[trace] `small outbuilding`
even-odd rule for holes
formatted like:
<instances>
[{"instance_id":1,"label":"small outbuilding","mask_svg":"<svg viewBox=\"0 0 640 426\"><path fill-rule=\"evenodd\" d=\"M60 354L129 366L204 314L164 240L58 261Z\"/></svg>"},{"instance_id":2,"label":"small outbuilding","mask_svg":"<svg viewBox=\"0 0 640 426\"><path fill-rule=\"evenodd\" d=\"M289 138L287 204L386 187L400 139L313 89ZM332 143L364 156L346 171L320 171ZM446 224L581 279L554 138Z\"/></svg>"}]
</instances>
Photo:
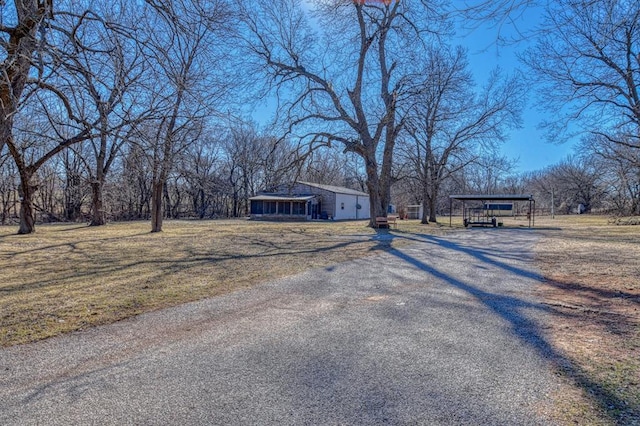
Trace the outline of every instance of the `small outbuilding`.
<instances>
[{"instance_id":1,"label":"small outbuilding","mask_svg":"<svg viewBox=\"0 0 640 426\"><path fill-rule=\"evenodd\" d=\"M406 208L406 218L409 219L421 219L423 214L423 205L421 204L417 204L415 205L408 205Z\"/></svg>"},{"instance_id":2,"label":"small outbuilding","mask_svg":"<svg viewBox=\"0 0 640 426\"><path fill-rule=\"evenodd\" d=\"M289 185L284 185L271 192L263 192L250 199L251 219L287 220L310 220L317 219L340 220L347 220L370 219L370 199L367 193L343 187L299 181Z\"/></svg>"}]
</instances>

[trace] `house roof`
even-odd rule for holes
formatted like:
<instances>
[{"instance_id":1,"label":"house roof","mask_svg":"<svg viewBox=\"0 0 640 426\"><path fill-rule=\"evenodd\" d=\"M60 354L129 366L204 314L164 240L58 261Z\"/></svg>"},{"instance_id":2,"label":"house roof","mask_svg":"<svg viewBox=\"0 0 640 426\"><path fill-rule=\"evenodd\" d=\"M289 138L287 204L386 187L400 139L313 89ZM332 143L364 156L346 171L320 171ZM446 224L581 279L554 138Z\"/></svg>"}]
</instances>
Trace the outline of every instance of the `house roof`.
<instances>
[{"instance_id":1,"label":"house roof","mask_svg":"<svg viewBox=\"0 0 640 426\"><path fill-rule=\"evenodd\" d=\"M317 188L336 193L351 195L360 196L370 196L367 193L343 187L328 185L314 183L308 182L298 181L299 184L305 185Z\"/></svg>"},{"instance_id":2,"label":"house roof","mask_svg":"<svg viewBox=\"0 0 640 426\"><path fill-rule=\"evenodd\" d=\"M468 195L450 195L450 199L453 199L465 201L473 200L486 201L533 201L533 195L515 194L470 194Z\"/></svg>"},{"instance_id":3,"label":"house roof","mask_svg":"<svg viewBox=\"0 0 640 426\"><path fill-rule=\"evenodd\" d=\"M308 201L316 197L315 195L293 195L271 194L261 194L256 196L249 198L249 200L262 201Z\"/></svg>"}]
</instances>

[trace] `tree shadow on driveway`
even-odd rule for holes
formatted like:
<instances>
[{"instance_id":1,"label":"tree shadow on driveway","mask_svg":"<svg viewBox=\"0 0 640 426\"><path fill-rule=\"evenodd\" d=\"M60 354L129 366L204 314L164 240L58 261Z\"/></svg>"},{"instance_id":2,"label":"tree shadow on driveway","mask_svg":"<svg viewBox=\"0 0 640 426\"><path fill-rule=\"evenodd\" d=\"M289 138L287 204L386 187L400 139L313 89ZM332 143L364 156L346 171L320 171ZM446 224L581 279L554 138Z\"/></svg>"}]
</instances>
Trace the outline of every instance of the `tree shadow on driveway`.
<instances>
[{"instance_id":1,"label":"tree shadow on driveway","mask_svg":"<svg viewBox=\"0 0 640 426\"><path fill-rule=\"evenodd\" d=\"M466 279L460 279L436 267L437 259L433 262L427 262L412 256L410 250L391 250L390 254L407 263L480 301L483 305L508 323L514 336L523 341L545 359L549 360L588 394L610 421L620 425L623 420L616 416L616 407L625 407L625 402L609 391L601 384L589 379L587 372L578 366L554 347L545 334L542 322L538 319L540 315L550 315L569 316L573 315L528 297L524 294L506 294L491 291L485 286L480 286ZM459 241L428 235L421 235L417 238L409 237L411 239L445 249L460 255L459 262L467 255L479 270L480 275L484 269L502 270L506 274L516 278L541 281L542 277L537 273L515 265L510 264L508 260L525 259L532 256L525 246L519 246L516 242L504 249L511 252L479 245L475 242ZM532 232L526 230L516 232Z\"/></svg>"}]
</instances>

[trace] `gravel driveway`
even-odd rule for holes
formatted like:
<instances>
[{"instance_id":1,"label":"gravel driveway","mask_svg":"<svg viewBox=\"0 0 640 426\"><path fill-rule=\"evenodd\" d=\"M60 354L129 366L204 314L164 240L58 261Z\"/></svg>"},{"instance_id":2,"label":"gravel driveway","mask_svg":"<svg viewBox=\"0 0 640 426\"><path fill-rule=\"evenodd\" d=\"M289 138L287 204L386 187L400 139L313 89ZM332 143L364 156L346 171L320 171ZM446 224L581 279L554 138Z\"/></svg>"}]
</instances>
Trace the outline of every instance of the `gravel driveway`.
<instances>
[{"instance_id":1,"label":"gravel driveway","mask_svg":"<svg viewBox=\"0 0 640 426\"><path fill-rule=\"evenodd\" d=\"M253 289L140 316L133 319L36 343L0 350L0 425L61 424L214 424L218 425L459 424L552 424L545 419L550 396L558 387L549 360L549 350L534 319L545 311L530 295L539 278L532 264L532 247L536 238L535 231L524 229L471 229L445 237L421 237L405 248L267 283Z\"/></svg>"}]
</instances>

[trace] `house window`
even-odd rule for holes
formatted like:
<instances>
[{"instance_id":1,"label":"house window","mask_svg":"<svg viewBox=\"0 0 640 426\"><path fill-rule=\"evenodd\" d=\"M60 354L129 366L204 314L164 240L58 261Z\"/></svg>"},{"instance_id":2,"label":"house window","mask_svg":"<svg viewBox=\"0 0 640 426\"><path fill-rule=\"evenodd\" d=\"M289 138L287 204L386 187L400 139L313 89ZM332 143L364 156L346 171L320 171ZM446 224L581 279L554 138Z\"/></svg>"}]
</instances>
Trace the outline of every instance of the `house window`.
<instances>
[{"instance_id":1,"label":"house window","mask_svg":"<svg viewBox=\"0 0 640 426\"><path fill-rule=\"evenodd\" d=\"M251 203L251 214L263 214L263 201L259 200L252 200Z\"/></svg>"},{"instance_id":2,"label":"house window","mask_svg":"<svg viewBox=\"0 0 640 426\"><path fill-rule=\"evenodd\" d=\"M287 201L288 202L280 202L278 208L278 212L279 214L290 215L291 213L291 203Z\"/></svg>"},{"instance_id":3,"label":"house window","mask_svg":"<svg viewBox=\"0 0 640 426\"><path fill-rule=\"evenodd\" d=\"M264 205L263 210L264 210L264 214L276 214L277 202L275 201L264 201Z\"/></svg>"},{"instance_id":4,"label":"house window","mask_svg":"<svg viewBox=\"0 0 640 426\"><path fill-rule=\"evenodd\" d=\"M295 215L304 215L305 213L305 203L303 202L295 202L293 203L293 207L292 214Z\"/></svg>"}]
</instances>

